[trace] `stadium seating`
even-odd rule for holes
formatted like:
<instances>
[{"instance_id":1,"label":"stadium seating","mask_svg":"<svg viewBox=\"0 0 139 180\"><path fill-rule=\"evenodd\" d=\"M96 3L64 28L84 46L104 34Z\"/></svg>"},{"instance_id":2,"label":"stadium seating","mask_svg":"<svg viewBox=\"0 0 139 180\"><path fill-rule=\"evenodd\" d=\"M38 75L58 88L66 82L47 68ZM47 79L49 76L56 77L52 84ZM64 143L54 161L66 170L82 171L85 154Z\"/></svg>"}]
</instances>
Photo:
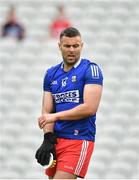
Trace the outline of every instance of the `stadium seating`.
<instances>
[{"instance_id":1,"label":"stadium seating","mask_svg":"<svg viewBox=\"0 0 139 180\"><path fill-rule=\"evenodd\" d=\"M95 148L88 171L86 178L91 179L139 179L139 94L139 55L138 51L139 43L139 38L138 34L139 28L139 15L138 10L139 4L138 0L131 1L127 0L93 0L76 0L69 0L68 6L64 1L52 0L37 0L39 1L27 0L22 1L14 0L0 0L0 24L1 26L9 6L13 3L17 8L19 17L26 27L26 39L22 42L16 42L10 39L0 39L0 73L1 77L0 102L0 111L1 116L0 123L0 179L9 178L17 179L46 178L40 165L36 163L34 156L35 151L42 141L42 133L37 124L37 118L40 114L41 110L42 88L43 77L46 69L52 65L61 61L61 57L57 47L57 40L47 40L48 26L56 12L56 5L64 2L68 14L74 26L80 29L85 42L82 56L91 58L102 67L104 75L104 89L100 106L97 117L97 130Z\"/></svg>"}]
</instances>

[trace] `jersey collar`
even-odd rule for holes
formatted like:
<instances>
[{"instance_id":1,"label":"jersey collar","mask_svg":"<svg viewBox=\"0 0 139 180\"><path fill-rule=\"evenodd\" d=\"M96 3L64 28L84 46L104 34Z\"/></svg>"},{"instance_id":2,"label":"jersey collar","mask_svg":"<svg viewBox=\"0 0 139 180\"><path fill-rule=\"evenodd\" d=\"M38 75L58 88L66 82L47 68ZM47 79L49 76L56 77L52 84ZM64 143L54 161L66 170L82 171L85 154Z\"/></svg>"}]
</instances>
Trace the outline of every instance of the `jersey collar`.
<instances>
[{"instance_id":1,"label":"jersey collar","mask_svg":"<svg viewBox=\"0 0 139 180\"><path fill-rule=\"evenodd\" d=\"M80 63L81 63L81 59L79 59L75 65L72 67L77 68ZM61 65L61 69L65 68L64 67L64 63L62 61Z\"/></svg>"}]
</instances>

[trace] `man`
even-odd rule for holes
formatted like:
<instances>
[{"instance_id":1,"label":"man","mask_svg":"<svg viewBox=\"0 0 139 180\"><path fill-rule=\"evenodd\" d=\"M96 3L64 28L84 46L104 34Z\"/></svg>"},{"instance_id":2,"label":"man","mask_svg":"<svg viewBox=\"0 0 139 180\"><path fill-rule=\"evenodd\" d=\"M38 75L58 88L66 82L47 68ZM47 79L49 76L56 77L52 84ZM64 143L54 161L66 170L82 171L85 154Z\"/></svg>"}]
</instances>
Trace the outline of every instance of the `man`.
<instances>
[{"instance_id":1,"label":"man","mask_svg":"<svg viewBox=\"0 0 139 180\"><path fill-rule=\"evenodd\" d=\"M9 37L13 39L15 39L19 41L24 39L25 37L25 30L23 26L20 22L18 22L16 15L16 11L14 7L11 7L8 13L7 19L5 23L4 25L3 23L2 30L2 37Z\"/></svg>"},{"instance_id":2,"label":"man","mask_svg":"<svg viewBox=\"0 0 139 180\"><path fill-rule=\"evenodd\" d=\"M37 161L42 165L48 165L50 157L51 152L56 160L56 164L46 170L45 172L50 178L59 179L75 179L78 177L84 178L86 174L91 156L94 148L95 137L96 129L95 123L96 119L96 114L99 104L101 98L103 81L103 76L101 71L98 65L86 59L81 59L80 56L82 50L83 44L80 33L76 28L70 27L61 32L60 37L59 48L62 54L63 62L57 65L50 68L47 72L44 79L44 92L42 110L42 115L38 118L39 127L43 128L44 134L44 138L43 142L41 146L37 151L36 156Z\"/></svg>"},{"instance_id":3,"label":"man","mask_svg":"<svg viewBox=\"0 0 139 180\"><path fill-rule=\"evenodd\" d=\"M64 30L66 28L70 27L71 25L69 18L66 16L65 11L65 7L62 5L61 5L57 7L58 14L57 12L56 16L50 25L49 30L50 30L50 34L51 38L59 38L60 32Z\"/></svg>"}]
</instances>

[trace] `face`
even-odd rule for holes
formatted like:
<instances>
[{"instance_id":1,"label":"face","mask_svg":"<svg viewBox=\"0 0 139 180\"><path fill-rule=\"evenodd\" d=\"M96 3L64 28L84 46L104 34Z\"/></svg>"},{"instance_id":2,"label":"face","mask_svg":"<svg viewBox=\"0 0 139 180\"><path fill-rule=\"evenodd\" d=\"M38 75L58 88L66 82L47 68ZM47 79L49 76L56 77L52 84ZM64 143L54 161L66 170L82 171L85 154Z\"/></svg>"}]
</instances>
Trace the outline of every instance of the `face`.
<instances>
[{"instance_id":1,"label":"face","mask_svg":"<svg viewBox=\"0 0 139 180\"><path fill-rule=\"evenodd\" d=\"M61 52L64 62L67 66L73 66L80 58L81 51L82 49L83 43L80 36L70 37L63 36L60 40L59 44L59 48Z\"/></svg>"}]
</instances>

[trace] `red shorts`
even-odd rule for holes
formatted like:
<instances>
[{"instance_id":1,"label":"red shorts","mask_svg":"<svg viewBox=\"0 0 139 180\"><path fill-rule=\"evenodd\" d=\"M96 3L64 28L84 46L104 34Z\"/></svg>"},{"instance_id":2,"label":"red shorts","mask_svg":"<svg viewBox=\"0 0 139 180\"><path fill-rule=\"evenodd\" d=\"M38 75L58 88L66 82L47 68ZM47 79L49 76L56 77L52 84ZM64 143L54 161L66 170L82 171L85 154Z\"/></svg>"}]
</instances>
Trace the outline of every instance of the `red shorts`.
<instances>
[{"instance_id":1,"label":"red shorts","mask_svg":"<svg viewBox=\"0 0 139 180\"><path fill-rule=\"evenodd\" d=\"M94 142L90 141L82 140L74 140L59 138L57 138L57 140L58 144L56 144L56 148L57 162L56 166L53 168L49 168L45 170L45 174L49 176L54 176L57 170L59 170L73 174L78 176L79 177L84 178L87 172L88 167L89 163L94 147Z\"/></svg>"}]
</instances>

